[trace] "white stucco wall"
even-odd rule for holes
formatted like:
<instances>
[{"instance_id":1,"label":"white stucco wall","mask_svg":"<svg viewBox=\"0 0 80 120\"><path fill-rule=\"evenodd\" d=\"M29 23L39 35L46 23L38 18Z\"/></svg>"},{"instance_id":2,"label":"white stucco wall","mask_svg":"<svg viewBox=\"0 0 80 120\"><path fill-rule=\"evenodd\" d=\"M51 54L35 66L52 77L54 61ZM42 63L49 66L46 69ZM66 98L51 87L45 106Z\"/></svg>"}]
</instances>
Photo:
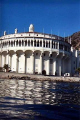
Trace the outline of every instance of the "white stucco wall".
<instances>
[{"instance_id":1,"label":"white stucco wall","mask_svg":"<svg viewBox=\"0 0 80 120\"><path fill-rule=\"evenodd\" d=\"M80 66L80 57L78 54L79 52L75 50L73 50L70 45L70 44L65 42L61 37L54 35L40 33L34 32L34 27L32 24L29 28L29 32L23 33L17 33L18 31L19 30L15 29L15 34L12 34L8 35L4 34L4 36L0 37L1 38L0 43L0 66L4 67L4 64L9 64L9 67L10 65L12 71L15 71L21 73L28 73L32 74L33 73L38 72L38 74L42 74L42 70L46 70L46 74L49 75L55 75L56 72L58 74L56 75L61 75L61 71L64 75L64 73L69 72L75 73L75 69L79 66ZM70 52L70 47L71 49L72 50ZM72 54L71 56L71 52L72 51ZM67 49L64 48L67 47ZM52 54L52 58L51 56Z\"/></svg>"}]
</instances>

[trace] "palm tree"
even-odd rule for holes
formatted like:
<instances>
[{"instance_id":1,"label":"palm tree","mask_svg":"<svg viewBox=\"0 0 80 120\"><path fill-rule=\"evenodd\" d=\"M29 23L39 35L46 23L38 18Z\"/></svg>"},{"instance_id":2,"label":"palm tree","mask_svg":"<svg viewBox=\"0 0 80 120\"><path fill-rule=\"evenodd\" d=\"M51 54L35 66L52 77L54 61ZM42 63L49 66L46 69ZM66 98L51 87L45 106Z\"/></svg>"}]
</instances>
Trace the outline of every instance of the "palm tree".
<instances>
[{"instance_id":1,"label":"palm tree","mask_svg":"<svg viewBox=\"0 0 80 120\"><path fill-rule=\"evenodd\" d=\"M80 75L80 67L76 69L77 73L78 71Z\"/></svg>"},{"instance_id":2,"label":"palm tree","mask_svg":"<svg viewBox=\"0 0 80 120\"><path fill-rule=\"evenodd\" d=\"M4 68L7 72L9 69L9 68L8 64L4 64Z\"/></svg>"}]
</instances>

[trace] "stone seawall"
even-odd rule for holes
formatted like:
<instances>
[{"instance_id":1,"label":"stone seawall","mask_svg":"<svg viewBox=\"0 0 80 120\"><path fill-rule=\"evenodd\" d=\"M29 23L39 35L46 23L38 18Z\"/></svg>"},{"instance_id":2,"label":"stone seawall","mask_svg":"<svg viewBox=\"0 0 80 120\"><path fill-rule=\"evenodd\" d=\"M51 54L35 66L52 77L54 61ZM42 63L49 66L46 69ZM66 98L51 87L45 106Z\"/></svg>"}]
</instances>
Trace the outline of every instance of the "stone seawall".
<instances>
[{"instance_id":1,"label":"stone seawall","mask_svg":"<svg viewBox=\"0 0 80 120\"><path fill-rule=\"evenodd\" d=\"M11 73L7 72L6 73L4 72L0 72L0 79L14 79L27 80L39 80L43 81L44 80L57 81L71 82L80 82L80 77L67 77L61 76L62 77L58 76L60 77L56 76L50 76L38 75L34 75L24 74L20 73L22 74L17 73L19 74L15 73Z\"/></svg>"}]
</instances>

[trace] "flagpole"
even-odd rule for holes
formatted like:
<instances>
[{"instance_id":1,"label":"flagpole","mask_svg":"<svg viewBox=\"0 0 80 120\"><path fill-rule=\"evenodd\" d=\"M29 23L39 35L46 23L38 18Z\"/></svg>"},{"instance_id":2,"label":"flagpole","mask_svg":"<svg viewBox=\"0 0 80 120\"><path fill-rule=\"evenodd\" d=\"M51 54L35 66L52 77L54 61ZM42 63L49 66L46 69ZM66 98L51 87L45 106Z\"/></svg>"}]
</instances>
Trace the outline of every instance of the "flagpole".
<instances>
[{"instance_id":1,"label":"flagpole","mask_svg":"<svg viewBox=\"0 0 80 120\"><path fill-rule=\"evenodd\" d=\"M59 31L58 33L58 41L59 39Z\"/></svg>"},{"instance_id":2,"label":"flagpole","mask_svg":"<svg viewBox=\"0 0 80 120\"><path fill-rule=\"evenodd\" d=\"M68 36L68 44L69 42L69 34Z\"/></svg>"},{"instance_id":3,"label":"flagpole","mask_svg":"<svg viewBox=\"0 0 80 120\"><path fill-rule=\"evenodd\" d=\"M52 36L52 28L51 30L51 38Z\"/></svg>"},{"instance_id":4,"label":"flagpole","mask_svg":"<svg viewBox=\"0 0 80 120\"><path fill-rule=\"evenodd\" d=\"M70 45L71 43L71 36L70 38Z\"/></svg>"},{"instance_id":5,"label":"flagpole","mask_svg":"<svg viewBox=\"0 0 80 120\"><path fill-rule=\"evenodd\" d=\"M64 42L65 40L65 31L64 33Z\"/></svg>"}]
</instances>

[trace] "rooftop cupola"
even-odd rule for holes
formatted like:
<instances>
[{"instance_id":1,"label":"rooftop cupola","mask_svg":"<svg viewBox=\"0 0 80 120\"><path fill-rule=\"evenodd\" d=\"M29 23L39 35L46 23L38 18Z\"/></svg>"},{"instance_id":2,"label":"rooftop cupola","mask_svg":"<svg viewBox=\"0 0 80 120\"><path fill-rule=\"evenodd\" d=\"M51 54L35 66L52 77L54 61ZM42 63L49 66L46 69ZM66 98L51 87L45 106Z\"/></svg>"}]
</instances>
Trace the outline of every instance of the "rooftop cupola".
<instances>
[{"instance_id":1,"label":"rooftop cupola","mask_svg":"<svg viewBox=\"0 0 80 120\"><path fill-rule=\"evenodd\" d=\"M18 31L18 30L16 27L15 31L15 35Z\"/></svg>"},{"instance_id":2,"label":"rooftop cupola","mask_svg":"<svg viewBox=\"0 0 80 120\"><path fill-rule=\"evenodd\" d=\"M30 24L29 28L29 32L34 32L34 28L33 24Z\"/></svg>"},{"instance_id":3,"label":"rooftop cupola","mask_svg":"<svg viewBox=\"0 0 80 120\"><path fill-rule=\"evenodd\" d=\"M6 35L6 31L4 31L4 35Z\"/></svg>"}]
</instances>

